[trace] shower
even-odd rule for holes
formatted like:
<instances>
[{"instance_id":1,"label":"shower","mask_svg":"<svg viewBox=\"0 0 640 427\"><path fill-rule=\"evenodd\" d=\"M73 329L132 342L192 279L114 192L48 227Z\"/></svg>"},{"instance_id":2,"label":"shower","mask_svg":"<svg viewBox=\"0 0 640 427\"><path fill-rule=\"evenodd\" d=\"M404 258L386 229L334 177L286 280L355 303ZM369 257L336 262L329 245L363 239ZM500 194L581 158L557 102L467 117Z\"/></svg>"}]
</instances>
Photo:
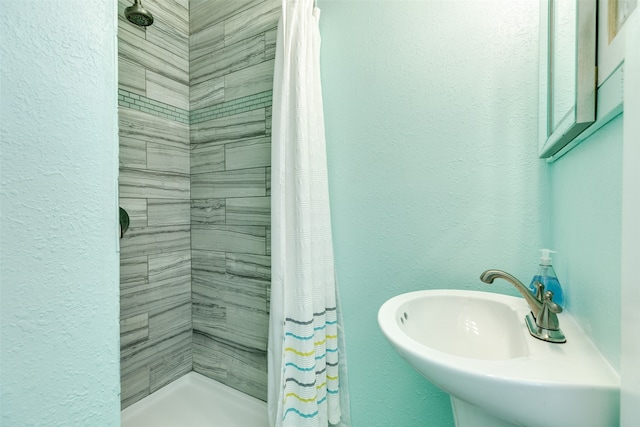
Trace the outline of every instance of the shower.
<instances>
[{"instance_id":1,"label":"shower","mask_svg":"<svg viewBox=\"0 0 640 427\"><path fill-rule=\"evenodd\" d=\"M216 401L234 420L229 421L217 410L200 424L184 419L180 425L267 427L269 315L271 307L271 138L277 29L283 3L277 0L232 2L222 9L219 2L204 0L179 1L153 0L156 32L139 31L125 23L118 34L119 64L119 203L129 214L129 227L120 241L120 356L122 427L158 426L156 410L143 410L165 395L169 400L161 404L168 414L196 414ZM282 376L290 384L309 384L324 375L318 396L304 405L283 408L283 413L313 416L317 402L321 410L338 406L337 309L326 296L323 311L309 322L312 310L289 322L295 329L299 323L309 330L314 354L301 353L319 368L307 371L307 361L295 361L313 380ZM234 411L226 390L209 399L190 399L197 409L172 409L184 400L185 389L199 389L204 383L210 391L223 385L242 394L242 398L231 399L242 408ZM119 12L135 25L150 26L152 17L137 0L127 0ZM312 0L304 0L298 9L311 21ZM256 419L248 422L239 416L250 415L245 399L254 402ZM226 43L217 45L220 35Z\"/></svg>"},{"instance_id":2,"label":"shower","mask_svg":"<svg viewBox=\"0 0 640 427\"><path fill-rule=\"evenodd\" d=\"M134 4L126 8L124 12L126 18L131 22L136 25L145 27L153 24L154 20L152 14L143 7L140 0L134 0Z\"/></svg>"}]
</instances>

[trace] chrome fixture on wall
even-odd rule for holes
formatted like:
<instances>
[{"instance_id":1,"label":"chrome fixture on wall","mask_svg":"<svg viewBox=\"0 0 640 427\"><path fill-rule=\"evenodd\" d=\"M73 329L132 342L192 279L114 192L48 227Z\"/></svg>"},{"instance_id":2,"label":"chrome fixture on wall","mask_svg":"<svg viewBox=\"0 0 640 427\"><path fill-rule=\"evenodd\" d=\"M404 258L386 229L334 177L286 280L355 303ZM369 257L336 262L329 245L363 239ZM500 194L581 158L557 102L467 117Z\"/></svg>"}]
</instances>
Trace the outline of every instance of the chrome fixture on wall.
<instances>
[{"instance_id":1,"label":"chrome fixture on wall","mask_svg":"<svg viewBox=\"0 0 640 427\"><path fill-rule=\"evenodd\" d=\"M153 15L145 9L142 5L140 0L134 0L134 4L126 8L124 12L126 18L131 22L136 25L145 27L153 24L154 20Z\"/></svg>"},{"instance_id":2,"label":"chrome fixture on wall","mask_svg":"<svg viewBox=\"0 0 640 427\"><path fill-rule=\"evenodd\" d=\"M130 219L128 214L125 209L124 209L120 207L119 210L119 220L120 238L123 238L124 234L127 230L129 227L130 223Z\"/></svg>"}]
</instances>

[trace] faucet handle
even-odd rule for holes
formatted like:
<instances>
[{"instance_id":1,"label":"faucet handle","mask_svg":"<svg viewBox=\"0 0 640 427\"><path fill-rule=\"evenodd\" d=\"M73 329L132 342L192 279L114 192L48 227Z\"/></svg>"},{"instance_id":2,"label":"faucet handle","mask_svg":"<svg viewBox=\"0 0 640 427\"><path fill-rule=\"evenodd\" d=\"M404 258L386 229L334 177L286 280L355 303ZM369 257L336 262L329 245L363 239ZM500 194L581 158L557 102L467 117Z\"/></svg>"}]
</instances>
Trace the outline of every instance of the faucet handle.
<instances>
[{"instance_id":1,"label":"faucet handle","mask_svg":"<svg viewBox=\"0 0 640 427\"><path fill-rule=\"evenodd\" d=\"M544 293L544 298L542 299L543 305L546 305L552 313L559 313L563 310L561 306L554 302L553 301L553 293L552 291L548 291Z\"/></svg>"},{"instance_id":2,"label":"faucet handle","mask_svg":"<svg viewBox=\"0 0 640 427\"><path fill-rule=\"evenodd\" d=\"M537 281L535 281L533 286L534 286L536 290L535 297L541 302L543 302L544 298L544 286L541 282Z\"/></svg>"},{"instance_id":3,"label":"faucet handle","mask_svg":"<svg viewBox=\"0 0 640 427\"><path fill-rule=\"evenodd\" d=\"M559 321L556 314L562 312L562 307L552 301L553 296L553 292L547 291L544 295L542 308L539 315L536 319L536 325L541 328L549 330L559 330Z\"/></svg>"}]
</instances>

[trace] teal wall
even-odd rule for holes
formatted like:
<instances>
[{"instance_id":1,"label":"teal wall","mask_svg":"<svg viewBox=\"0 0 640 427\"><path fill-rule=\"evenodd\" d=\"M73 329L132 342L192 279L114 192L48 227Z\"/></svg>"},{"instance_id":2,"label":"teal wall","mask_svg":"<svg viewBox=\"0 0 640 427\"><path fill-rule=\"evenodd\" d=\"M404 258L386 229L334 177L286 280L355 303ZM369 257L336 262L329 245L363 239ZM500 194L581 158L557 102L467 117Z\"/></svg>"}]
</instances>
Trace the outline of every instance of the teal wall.
<instances>
[{"instance_id":1,"label":"teal wall","mask_svg":"<svg viewBox=\"0 0 640 427\"><path fill-rule=\"evenodd\" d=\"M0 17L0 83L1 168L0 211L1 326L0 375L1 397L0 424L7 427L20 426L110 427L119 425L119 397L117 185L116 4L110 0L82 0L61 2L4 0Z\"/></svg>"},{"instance_id":2,"label":"teal wall","mask_svg":"<svg viewBox=\"0 0 640 427\"><path fill-rule=\"evenodd\" d=\"M391 348L379 330L376 319L378 307L390 297L407 291L435 288L468 288L515 294L506 282L484 285L477 278L486 268L502 268L528 282L537 267L538 249L549 244L543 240L548 209L548 165L537 158L538 74L538 2L488 1L323 1L318 1L321 9L322 73L335 253L346 328L353 426L452 426L453 422L448 396L420 377Z\"/></svg>"},{"instance_id":3,"label":"teal wall","mask_svg":"<svg viewBox=\"0 0 640 427\"><path fill-rule=\"evenodd\" d=\"M566 294L566 307L616 370L620 371L621 315L621 263L622 153L623 116L620 115L559 159L550 165L551 181L551 214L548 218L551 231L551 246L559 252L553 257L557 273Z\"/></svg>"}]
</instances>

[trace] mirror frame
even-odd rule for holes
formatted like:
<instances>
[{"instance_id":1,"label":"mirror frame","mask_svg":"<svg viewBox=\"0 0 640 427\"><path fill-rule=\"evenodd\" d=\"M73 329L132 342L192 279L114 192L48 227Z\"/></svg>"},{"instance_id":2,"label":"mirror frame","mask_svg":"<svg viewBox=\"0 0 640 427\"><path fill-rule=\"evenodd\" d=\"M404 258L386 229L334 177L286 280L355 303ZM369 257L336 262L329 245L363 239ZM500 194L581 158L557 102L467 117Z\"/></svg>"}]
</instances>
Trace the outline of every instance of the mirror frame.
<instances>
[{"instance_id":1,"label":"mirror frame","mask_svg":"<svg viewBox=\"0 0 640 427\"><path fill-rule=\"evenodd\" d=\"M540 81L540 129L539 158L549 158L557 153L593 123L596 117L597 70L596 61L597 37L597 0L576 0L576 54L575 81L575 95L574 106L564 116L556 128L552 130L553 109L553 52L555 31L553 27L554 19L553 15L554 1L567 1L565 0L542 0L540 15L540 52L541 70Z\"/></svg>"}]
</instances>

